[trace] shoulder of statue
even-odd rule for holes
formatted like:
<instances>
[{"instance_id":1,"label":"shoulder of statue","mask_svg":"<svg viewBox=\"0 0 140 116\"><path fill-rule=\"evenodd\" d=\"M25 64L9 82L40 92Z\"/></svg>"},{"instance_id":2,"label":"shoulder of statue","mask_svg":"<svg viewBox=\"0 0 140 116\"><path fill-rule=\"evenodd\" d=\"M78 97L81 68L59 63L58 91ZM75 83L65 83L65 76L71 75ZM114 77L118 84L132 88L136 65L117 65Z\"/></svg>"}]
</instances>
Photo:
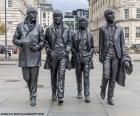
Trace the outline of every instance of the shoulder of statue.
<instances>
[{"instance_id":1,"label":"shoulder of statue","mask_svg":"<svg viewBox=\"0 0 140 116\"><path fill-rule=\"evenodd\" d=\"M107 23L103 25L99 28L101 29L104 29L108 27L108 24Z\"/></svg>"},{"instance_id":2,"label":"shoulder of statue","mask_svg":"<svg viewBox=\"0 0 140 116\"><path fill-rule=\"evenodd\" d=\"M69 26L65 24L63 24L63 26L65 29L69 29Z\"/></svg>"},{"instance_id":3,"label":"shoulder of statue","mask_svg":"<svg viewBox=\"0 0 140 116\"><path fill-rule=\"evenodd\" d=\"M123 27L118 24L116 24L116 27L119 29L123 29Z\"/></svg>"},{"instance_id":4,"label":"shoulder of statue","mask_svg":"<svg viewBox=\"0 0 140 116\"><path fill-rule=\"evenodd\" d=\"M21 29L20 28L24 26L24 22L22 22L18 24L17 27L17 28Z\"/></svg>"}]
</instances>

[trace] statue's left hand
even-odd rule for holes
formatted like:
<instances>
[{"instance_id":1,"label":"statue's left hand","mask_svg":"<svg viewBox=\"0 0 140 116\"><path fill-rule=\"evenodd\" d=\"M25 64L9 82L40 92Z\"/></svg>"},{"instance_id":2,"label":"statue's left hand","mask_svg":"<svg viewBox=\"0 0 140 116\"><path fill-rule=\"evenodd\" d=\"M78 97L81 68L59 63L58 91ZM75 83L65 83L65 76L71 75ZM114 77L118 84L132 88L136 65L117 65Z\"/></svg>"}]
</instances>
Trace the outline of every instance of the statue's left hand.
<instances>
[{"instance_id":1,"label":"statue's left hand","mask_svg":"<svg viewBox=\"0 0 140 116\"><path fill-rule=\"evenodd\" d=\"M34 45L36 46L31 45L30 48L33 52L35 52L39 50L40 46L38 45Z\"/></svg>"},{"instance_id":2,"label":"statue's left hand","mask_svg":"<svg viewBox=\"0 0 140 116\"><path fill-rule=\"evenodd\" d=\"M93 52L92 49L89 53L92 58L93 56Z\"/></svg>"},{"instance_id":3,"label":"statue's left hand","mask_svg":"<svg viewBox=\"0 0 140 116\"><path fill-rule=\"evenodd\" d=\"M128 61L125 61L124 64L125 67L129 67L130 65Z\"/></svg>"}]
</instances>

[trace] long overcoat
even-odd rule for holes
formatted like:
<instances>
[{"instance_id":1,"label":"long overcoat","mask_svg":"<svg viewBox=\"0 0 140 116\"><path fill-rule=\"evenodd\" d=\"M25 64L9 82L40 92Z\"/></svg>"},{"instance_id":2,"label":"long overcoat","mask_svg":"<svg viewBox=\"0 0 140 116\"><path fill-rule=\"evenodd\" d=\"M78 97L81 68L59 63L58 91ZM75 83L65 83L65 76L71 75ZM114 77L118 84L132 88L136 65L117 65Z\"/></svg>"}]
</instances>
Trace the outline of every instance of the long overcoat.
<instances>
[{"instance_id":1,"label":"long overcoat","mask_svg":"<svg viewBox=\"0 0 140 116\"><path fill-rule=\"evenodd\" d=\"M19 47L19 67L29 67L40 66L41 64L41 50L44 46L44 35L42 26L38 25L40 24L35 24L33 28L29 30L28 26L27 25L26 21L23 22L18 24L14 35L13 38L13 44ZM32 42L37 45L39 45L39 49L36 51L32 51L30 47L32 43ZM26 43L22 45L23 40L25 43L26 41Z\"/></svg>"}]
</instances>

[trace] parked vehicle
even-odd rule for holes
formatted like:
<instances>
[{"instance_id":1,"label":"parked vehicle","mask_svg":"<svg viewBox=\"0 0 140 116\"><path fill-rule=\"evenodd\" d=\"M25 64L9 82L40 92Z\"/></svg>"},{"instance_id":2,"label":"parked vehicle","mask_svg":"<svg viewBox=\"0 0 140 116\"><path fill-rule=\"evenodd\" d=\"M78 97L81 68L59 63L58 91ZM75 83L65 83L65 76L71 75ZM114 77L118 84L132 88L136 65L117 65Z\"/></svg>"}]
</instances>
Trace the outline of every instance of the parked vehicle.
<instances>
[{"instance_id":1,"label":"parked vehicle","mask_svg":"<svg viewBox=\"0 0 140 116\"><path fill-rule=\"evenodd\" d=\"M0 53L3 54L5 53L5 49L6 50L4 45L0 45Z\"/></svg>"},{"instance_id":2,"label":"parked vehicle","mask_svg":"<svg viewBox=\"0 0 140 116\"><path fill-rule=\"evenodd\" d=\"M14 45L8 45L7 48L8 50L12 50L13 55L14 54L17 54L18 52L18 47L17 47Z\"/></svg>"},{"instance_id":3,"label":"parked vehicle","mask_svg":"<svg viewBox=\"0 0 140 116\"><path fill-rule=\"evenodd\" d=\"M140 44L133 44L131 47L132 50L134 50L134 53L140 53Z\"/></svg>"}]
</instances>

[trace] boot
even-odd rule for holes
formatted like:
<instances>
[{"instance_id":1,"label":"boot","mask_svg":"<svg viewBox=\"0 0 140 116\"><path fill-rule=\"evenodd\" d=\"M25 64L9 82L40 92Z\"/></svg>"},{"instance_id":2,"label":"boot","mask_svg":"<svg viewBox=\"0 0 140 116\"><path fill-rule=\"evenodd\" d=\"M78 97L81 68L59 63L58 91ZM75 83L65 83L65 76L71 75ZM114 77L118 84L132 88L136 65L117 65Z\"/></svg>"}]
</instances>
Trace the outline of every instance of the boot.
<instances>
[{"instance_id":1,"label":"boot","mask_svg":"<svg viewBox=\"0 0 140 116\"><path fill-rule=\"evenodd\" d=\"M114 105L114 101L113 101L112 97L108 97L108 104L110 105Z\"/></svg>"},{"instance_id":2,"label":"boot","mask_svg":"<svg viewBox=\"0 0 140 116\"><path fill-rule=\"evenodd\" d=\"M61 105L63 104L63 99L62 98L58 98L58 104Z\"/></svg>"},{"instance_id":3,"label":"boot","mask_svg":"<svg viewBox=\"0 0 140 116\"><path fill-rule=\"evenodd\" d=\"M80 94L78 91L77 97L78 99L82 99L82 95L80 91Z\"/></svg>"},{"instance_id":4,"label":"boot","mask_svg":"<svg viewBox=\"0 0 140 116\"><path fill-rule=\"evenodd\" d=\"M30 105L33 106L37 105L36 104L36 97L31 97Z\"/></svg>"},{"instance_id":5,"label":"boot","mask_svg":"<svg viewBox=\"0 0 140 116\"><path fill-rule=\"evenodd\" d=\"M85 98L85 102L88 103L90 103L90 99L89 96L86 96Z\"/></svg>"}]
</instances>

